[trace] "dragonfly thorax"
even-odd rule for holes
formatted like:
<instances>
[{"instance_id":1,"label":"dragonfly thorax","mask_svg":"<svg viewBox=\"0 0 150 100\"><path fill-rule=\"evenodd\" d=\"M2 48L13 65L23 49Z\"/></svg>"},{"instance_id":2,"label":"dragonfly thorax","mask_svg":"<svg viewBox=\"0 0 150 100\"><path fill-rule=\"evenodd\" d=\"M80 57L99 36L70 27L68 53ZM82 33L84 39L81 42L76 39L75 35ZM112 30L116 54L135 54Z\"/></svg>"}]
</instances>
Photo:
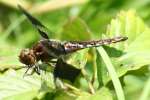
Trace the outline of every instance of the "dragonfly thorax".
<instances>
[{"instance_id":1,"label":"dragonfly thorax","mask_svg":"<svg viewBox=\"0 0 150 100\"><path fill-rule=\"evenodd\" d=\"M60 56L64 54L64 48L62 44L61 43L61 42L53 40L43 39L45 40L41 40L34 46L32 47L34 48L32 48L35 54L36 55L38 60L45 61L50 61L52 59L56 59L60 57Z\"/></svg>"}]
</instances>

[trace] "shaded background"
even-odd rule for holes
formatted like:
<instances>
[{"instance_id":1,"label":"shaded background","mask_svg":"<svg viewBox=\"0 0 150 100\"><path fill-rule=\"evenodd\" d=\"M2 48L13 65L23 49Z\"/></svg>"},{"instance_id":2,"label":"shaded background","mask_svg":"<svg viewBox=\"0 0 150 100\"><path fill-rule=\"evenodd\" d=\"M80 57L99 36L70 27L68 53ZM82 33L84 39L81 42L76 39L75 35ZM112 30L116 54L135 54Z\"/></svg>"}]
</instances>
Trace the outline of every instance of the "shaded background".
<instances>
[{"instance_id":1,"label":"shaded background","mask_svg":"<svg viewBox=\"0 0 150 100\"><path fill-rule=\"evenodd\" d=\"M93 33L94 38L99 38L101 34L101 33L105 33L106 29L107 26L111 19L115 17L116 13L122 10L136 9L138 15L147 23L145 24L150 24L150 15L149 8L150 10L149 4L150 6L149 0L143 0L145 1L137 0L131 0L133 1L127 0L124 1L122 0L80 0L82 1L76 0L68 0L70 1L64 0L39 0L37 1L33 0L27 1L29 0L23 0L19 2L16 0L11 1L7 0L1 0L0 3L0 20L1 18L0 25L0 31L1 35L6 35L5 37L9 43L14 43L15 45L24 46L28 46L32 44L33 42L37 40L38 36L37 34L34 34L35 32L31 25L28 23L24 23L25 17L24 19L22 15L19 11L16 5L16 4L20 4L31 12L33 11L34 15L40 20L51 30L57 34L53 34L53 38L60 38L61 33L63 33L63 27L65 27L66 22L71 19L75 17L80 17L85 21L89 28L94 34ZM19 41L23 39L25 40L23 41Z\"/></svg>"}]
</instances>

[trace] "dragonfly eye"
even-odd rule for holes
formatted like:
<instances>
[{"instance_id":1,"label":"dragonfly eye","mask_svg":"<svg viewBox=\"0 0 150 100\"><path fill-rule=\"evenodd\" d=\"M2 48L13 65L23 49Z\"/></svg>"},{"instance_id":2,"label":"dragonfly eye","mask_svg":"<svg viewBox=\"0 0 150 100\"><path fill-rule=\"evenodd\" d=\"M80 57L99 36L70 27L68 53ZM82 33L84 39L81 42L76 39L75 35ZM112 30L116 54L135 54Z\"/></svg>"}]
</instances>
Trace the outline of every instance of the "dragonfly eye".
<instances>
[{"instance_id":1,"label":"dragonfly eye","mask_svg":"<svg viewBox=\"0 0 150 100\"><path fill-rule=\"evenodd\" d=\"M34 65L36 62L36 58L33 52L33 50L25 49L23 49L20 54L19 57L20 62L21 62L26 65Z\"/></svg>"}]
</instances>

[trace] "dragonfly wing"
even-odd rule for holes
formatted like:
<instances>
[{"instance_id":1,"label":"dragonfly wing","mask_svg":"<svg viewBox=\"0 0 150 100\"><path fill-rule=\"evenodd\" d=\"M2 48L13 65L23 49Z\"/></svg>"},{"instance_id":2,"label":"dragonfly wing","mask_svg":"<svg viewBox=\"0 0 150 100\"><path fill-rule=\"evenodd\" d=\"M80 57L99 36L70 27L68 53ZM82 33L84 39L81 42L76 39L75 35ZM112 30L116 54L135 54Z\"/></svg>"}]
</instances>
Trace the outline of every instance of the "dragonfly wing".
<instances>
[{"instance_id":1,"label":"dragonfly wing","mask_svg":"<svg viewBox=\"0 0 150 100\"><path fill-rule=\"evenodd\" d=\"M68 80L72 82L73 84L81 72L81 69L79 69L75 68L75 66L68 64L65 62L60 58L57 60L56 67L54 69L54 79L56 79L58 77L59 78Z\"/></svg>"},{"instance_id":2,"label":"dragonfly wing","mask_svg":"<svg viewBox=\"0 0 150 100\"><path fill-rule=\"evenodd\" d=\"M35 27L38 31L41 36L45 39L49 39L48 34L47 36L48 31L48 27L47 29L43 24L30 14L22 7L19 5L18 6L19 8L22 13L26 15L26 16L32 24L32 25L36 26Z\"/></svg>"}]
</instances>

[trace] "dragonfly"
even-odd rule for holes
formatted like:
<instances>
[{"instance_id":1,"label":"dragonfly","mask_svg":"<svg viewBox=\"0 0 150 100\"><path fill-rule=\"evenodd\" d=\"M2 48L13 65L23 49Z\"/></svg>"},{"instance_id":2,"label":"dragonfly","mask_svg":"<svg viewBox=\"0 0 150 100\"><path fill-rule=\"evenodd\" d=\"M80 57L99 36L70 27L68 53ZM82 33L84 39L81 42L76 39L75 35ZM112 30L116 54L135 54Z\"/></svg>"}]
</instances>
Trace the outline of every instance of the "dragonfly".
<instances>
[{"instance_id":1,"label":"dragonfly","mask_svg":"<svg viewBox=\"0 0 150 100\"><path fill-rule=\"evenodd\" d=\"M50 39L48 35L48 31L46 30L50 30L48 28L44 26L41 22L34 17L22 7L19 4L18 6L20 10L27 18L32 24L38 32L42 38L41 40L40 40L34 45L30 48L22 49L19 55L19 61L27 66L27 69L25 73L26 74L30 68L33 68L36 73L39 74L40 74L39 61L46 63L54 63L53 60L54 59L58 59L63 57L67 55L86 48L96 47L104 45L109 45L107 44L115 43L127 40L129 38L124 36L122 36L105 39L96 40L82 41L61 41L53 39Z\"/></svg>"}]
</instances>

